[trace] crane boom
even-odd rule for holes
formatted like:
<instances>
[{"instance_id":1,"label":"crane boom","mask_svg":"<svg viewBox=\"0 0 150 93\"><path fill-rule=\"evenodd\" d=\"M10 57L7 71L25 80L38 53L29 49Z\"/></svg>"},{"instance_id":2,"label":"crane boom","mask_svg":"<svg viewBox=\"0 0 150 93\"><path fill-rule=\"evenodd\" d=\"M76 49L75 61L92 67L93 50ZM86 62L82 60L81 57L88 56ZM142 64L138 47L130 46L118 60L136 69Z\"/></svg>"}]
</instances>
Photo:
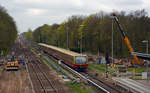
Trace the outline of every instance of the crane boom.
<instances>
[{"instance_id":1,"label":"crane boom","mask_svg":"<svg viewBox=\"0 0 150 93\"><path fill-rule=\"evenodd\" d=\"M111 15L115 18L114 19L118 26L121 33L123 37L123 39L125 42L125 43L127 46L129 50L129 51L132 55L134 59L137 64L140 64L140 62L136 55L131 53L134 51L133 50L133 49L129 40L127 36L124 32L122 27L116 15L114 13Z\"/></svg>"}]
</instances>

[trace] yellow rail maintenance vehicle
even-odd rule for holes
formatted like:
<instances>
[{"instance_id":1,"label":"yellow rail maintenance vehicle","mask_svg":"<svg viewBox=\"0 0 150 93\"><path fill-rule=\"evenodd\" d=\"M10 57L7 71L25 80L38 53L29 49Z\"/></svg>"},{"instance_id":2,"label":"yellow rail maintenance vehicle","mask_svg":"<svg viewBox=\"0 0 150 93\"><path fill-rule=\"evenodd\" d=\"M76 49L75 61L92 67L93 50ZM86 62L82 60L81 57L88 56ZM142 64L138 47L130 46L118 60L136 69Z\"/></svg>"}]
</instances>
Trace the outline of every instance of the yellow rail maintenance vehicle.
<instances>
[{"instance_id":1,"label":"yellow rail maintenance vehicle","mask_svg":"<svg viewBox=\"0 0 150 93\"><path fill-rule=\"evenodd\" d=\"M6 68L7 72L9 70L18 70L19 66L18 61L14 60L14 57L10 58L7 59Z\"/></svg>"}]
</instances>

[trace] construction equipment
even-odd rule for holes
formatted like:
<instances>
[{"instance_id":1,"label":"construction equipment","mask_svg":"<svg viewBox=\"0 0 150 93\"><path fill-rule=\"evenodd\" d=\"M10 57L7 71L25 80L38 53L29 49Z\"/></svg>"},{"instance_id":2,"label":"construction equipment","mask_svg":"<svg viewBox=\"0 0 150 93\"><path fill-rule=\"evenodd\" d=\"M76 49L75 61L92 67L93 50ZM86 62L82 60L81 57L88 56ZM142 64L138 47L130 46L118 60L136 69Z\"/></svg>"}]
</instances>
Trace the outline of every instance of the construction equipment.
<instances>
[{"instance_id":1,"label":"construction equipment","mask_svg":"<svg viewBox=\"0 0 150 93\"><path fill-rule=\"evenodd\" d=\"M10 57L12 58L7 58L6 69L7 70L18 70L19 66L18 65L18 61L16 61L15 62L14 57Z\"/></svg>"},{"instance_id":2,"label":"construction equipment","mask_svg":"<svg viewBox=\"0 0 150 93\"><path fill-rule=\"evenodd\" d=\"M129 51L132 55L134 59L133 65L134 64L135 64L136 61L136 64L140 64L140 62L136 55L131 53L133 52L133 49L129 40L127 36L124 32L122 26L121 26L119 21L115 13L112 13L112 15L119 28L120 31L123 37L123 39L125 42L125 43L127 46L129 50Z\"/></svg>"}]
</instances>

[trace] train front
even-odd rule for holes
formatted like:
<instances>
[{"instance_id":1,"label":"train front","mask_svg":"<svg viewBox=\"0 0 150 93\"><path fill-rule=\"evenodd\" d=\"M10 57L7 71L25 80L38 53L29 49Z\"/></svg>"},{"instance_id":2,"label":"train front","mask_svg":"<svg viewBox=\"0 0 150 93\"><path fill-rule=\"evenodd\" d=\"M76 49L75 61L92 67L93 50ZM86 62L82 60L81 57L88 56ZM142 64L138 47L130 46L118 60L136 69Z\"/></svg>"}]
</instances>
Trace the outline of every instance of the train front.
<instances>
[{"instance_id":1,"label":"train front","mask_svg":"<svg viewBox=\"0 0 150 93\"><path fill-rule=\"evenodd\" d=\"M86 69L88 66L88 59L86 55L84 56L75 56L75 60L74 58L75 61L74 68L79 69Z\"/></svg>"}]
</instances>

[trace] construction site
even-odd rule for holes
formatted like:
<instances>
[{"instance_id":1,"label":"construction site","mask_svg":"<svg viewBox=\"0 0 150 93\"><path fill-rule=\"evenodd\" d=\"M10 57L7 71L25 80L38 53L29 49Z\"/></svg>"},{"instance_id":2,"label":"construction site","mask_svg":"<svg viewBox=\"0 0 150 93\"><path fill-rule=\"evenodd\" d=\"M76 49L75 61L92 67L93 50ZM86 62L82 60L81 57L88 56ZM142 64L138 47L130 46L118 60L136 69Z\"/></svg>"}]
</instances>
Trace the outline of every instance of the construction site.
<instances>
[{"instance_id":1,"label":"construction site","mask_svg":"<svg viewBox=\"0 0 150 93\"><path fill-rule=\"evenodd\" d=\"M35 25L39 27L32 29L29 28L27 32L19 32L16 23L13 19L7 12L4 7L0 6L0 93L150 93L150 57L149 48L150 34L149 30L150 24L150 18L148 13L145 9L134 11L129 12L121 11L106 12L100 11L100 12L88 15L73 15L67 19L62 22L58 24L53 22L53 24L48 24L47 20L53 19L63 19L63 17L46 17L46 20L43 20L48 12L44 8L34 9L36 7L46 1L39 3L41 1L35 2L36 1L31 2L27 1L19 2L19 4L24 5L25 2L29 7L31 3L35 3L31 9L23 11L27 11L23 15L29 15L24 18L34 15L33 20L26 20L26 23L31 23L27 25L33 26L32 22L35 17L36 21ZM79 0L78 5L74 5L71 9L78 6L75 10L80 10L82 5L81 1ZM38 15L38 19L39 23L41 18L43 22L41 27L39 25L36 18ZM12 4L17 4L18 0L17 0ZM48 1L47 1L48 4L53 3ZM20 7L18 11L23 10ZM14 12L10 12L11 16ZM11 8L8 12L13 10ZM15 18L20 18L23 16ZM20 22L23 28L22 23ZM73 1L74 3L77 1ZM110 9L105 7L106 9ZM21 14L17 15L20 16Z\"/></svg>"},{"instance_id":2,"label":"construction site","mask_svg":"<svg viewBox=\"0 0 150 93\"><path fill-rule=\"evenodd\" d=\"M85 93L81 91L89 91L86 93L104 93L136 93L134 92L141 93L149 93L149 91L150 81L143 76L143 72L139 71L138 70L139 66L138 66L134 67L124 62L120 63L120 61L115 59L114 64L108 64L106 67L105 64L98 64L100 63L93 61L96 60L94 59L101 58L101 62L104 58L102 56L98 56L90 55L89 56L88 68L86 70L77 72L67 65L62 62L58 62L61 61L49 52L40 51L43 49L38 46L39 45L29 44L27 40L23 40L23 38L21 38L16 41L7 57L1 58L0 75L0 93L55 93ZM149 70L149 67L147 70L144 66L140 66L144 71ZM79 90L81 92L76 92ZM95 87L94 89L92 88Z\"/></svg>"}]
</instances>

